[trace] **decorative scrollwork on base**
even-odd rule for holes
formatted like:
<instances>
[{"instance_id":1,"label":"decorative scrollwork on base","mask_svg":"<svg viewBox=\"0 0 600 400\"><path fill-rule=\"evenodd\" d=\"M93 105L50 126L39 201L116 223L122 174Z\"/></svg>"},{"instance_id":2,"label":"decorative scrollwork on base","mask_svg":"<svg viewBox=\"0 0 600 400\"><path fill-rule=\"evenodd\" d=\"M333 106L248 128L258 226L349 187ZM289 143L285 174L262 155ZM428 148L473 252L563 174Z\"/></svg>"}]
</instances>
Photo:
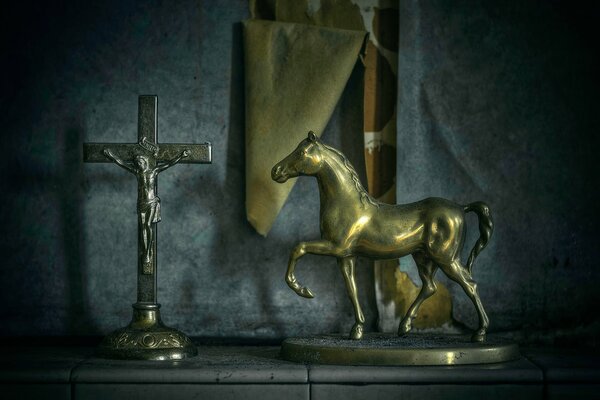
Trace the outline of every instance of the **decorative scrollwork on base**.
<instances>
[{"instance_id":1,"label":"decorative scrollwork on base","mask_svg":"<svg viewBox=\"0 0 600 400\"><path fill-rule=\"evenodd\" d=\"M186 336L176 331L168 331L142 332L122 331L106 337L104 345L116 349L149 349L172 348L181 348L192 344L191 340Z\"/></svg>"}]
</instances>

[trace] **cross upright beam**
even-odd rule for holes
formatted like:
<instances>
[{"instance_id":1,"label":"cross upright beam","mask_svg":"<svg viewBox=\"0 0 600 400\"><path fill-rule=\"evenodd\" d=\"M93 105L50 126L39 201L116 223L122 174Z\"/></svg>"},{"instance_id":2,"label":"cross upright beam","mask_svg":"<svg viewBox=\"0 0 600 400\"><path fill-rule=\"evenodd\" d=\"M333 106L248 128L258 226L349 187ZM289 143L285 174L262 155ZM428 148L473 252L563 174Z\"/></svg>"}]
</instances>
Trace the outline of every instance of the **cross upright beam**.
<instances>
[{"instance_id":1,"label":"cross upright beam","mask_svg":"<svg viewBox=\"0 0 600 400\"><path fill-rule=\"evenodd\" d=\"M158 143L157 114L157 96L149 95L139 96L138 133L138 143L85 143L83 147L83 156L84 162L97 163L105 162L115 163L137 176L138 184L138 280L137 303L157 303L157 224L160 220L160 200L158 196L158 174L175 163L211 163L212 159L210 143L196 144L166 143Z\"/></svg>"},{"instance_id":2,"label":"cross upright beam","mask_svg":"<svg viewBox=\"0 0 600 400\"><path fill-rule=\"evenodd\" d=\"M177 163L211 163L211 143L197 144L158 144L157 119L157 96L139 96L138 143L84 143L83 148L83 160L91 163L110 162L115 164L136 176L138 187L137 212L138 216L138 263L137 274L138 280L137 301L133 306L133 318L129 325L116 331L105 337L99 347L100 355L111 358L130 359L168 360L179 359L196 355L198 350L187 336L176 329L165 326L160 319L160 306L157 302L157 224L161 219L160 202L158 195L158 174Z\"/></svg>"}]
</instances>

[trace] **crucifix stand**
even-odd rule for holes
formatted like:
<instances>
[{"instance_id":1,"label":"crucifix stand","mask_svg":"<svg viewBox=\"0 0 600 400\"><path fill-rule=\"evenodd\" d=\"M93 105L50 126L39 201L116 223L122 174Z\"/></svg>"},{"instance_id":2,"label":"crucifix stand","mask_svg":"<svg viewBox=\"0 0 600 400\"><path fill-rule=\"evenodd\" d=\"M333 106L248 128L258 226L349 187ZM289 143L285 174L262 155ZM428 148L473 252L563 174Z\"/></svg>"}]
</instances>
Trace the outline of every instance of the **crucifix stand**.
<instances>
[{"instance_id":1,"label":"crucifix stand","mask_svg":"<svg viewBox=\"0 0 600 400\"><path fill-rule=\"evenodd\" d=\"M197 354L197 349L185 334L162 323L157 298L157 224L160 220L160 202L157 185L158 174L177 163L211 163L211 147L210 143L200 144L159 144L157 134L157 96L139 96L138 143L84 143L83 148L84 162L107 162L114 163L136 176L138 183L138 199L137 203L138 223L138 270L137 301L133 306L133 318L129 325L116 331L105 337L99 347L99 354L107 358L163 360L183 359Z\"/></svg>"}]
</instances>

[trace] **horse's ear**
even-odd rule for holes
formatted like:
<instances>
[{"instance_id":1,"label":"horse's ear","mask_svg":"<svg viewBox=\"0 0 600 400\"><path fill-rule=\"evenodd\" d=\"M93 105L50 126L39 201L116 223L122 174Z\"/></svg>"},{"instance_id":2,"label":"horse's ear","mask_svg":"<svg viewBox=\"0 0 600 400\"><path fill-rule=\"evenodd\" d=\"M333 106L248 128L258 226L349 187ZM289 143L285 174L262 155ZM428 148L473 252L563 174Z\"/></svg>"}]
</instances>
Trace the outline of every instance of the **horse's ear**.
<instances>
[{"instance_id":1,"label":"horse's ear","mask_svg":"<svg viewBox=\"0 0 600 400\"><path fill-rule=\"evenodd\" d=\"M311 142L316 142L317 140L317 138L314 132L313 131L309 131L308 136L308 140Z\"/></svg>"}]
</instances>

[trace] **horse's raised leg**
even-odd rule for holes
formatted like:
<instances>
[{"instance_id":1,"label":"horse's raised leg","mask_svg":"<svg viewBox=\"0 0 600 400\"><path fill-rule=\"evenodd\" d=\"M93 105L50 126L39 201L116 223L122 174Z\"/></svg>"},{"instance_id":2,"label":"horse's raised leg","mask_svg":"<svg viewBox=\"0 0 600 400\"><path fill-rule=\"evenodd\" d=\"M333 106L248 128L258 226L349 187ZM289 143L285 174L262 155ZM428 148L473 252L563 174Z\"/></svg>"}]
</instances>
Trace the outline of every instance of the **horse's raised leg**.
<instances>
[{"instance_id":1,"label":"horse's raised leg","mask_svg":"<svg viewBox=\"0 0 600 400\"><path fill-rule=\"evenodd\" d=\"M461 263L459 260L455 260L449 264L440 264L440 268L444 271L449 278L459 283L467 295L473 303L477 311L479 319L479 326L477 331L472 336L472 341L477 342L481 342L485 340L487 329L489 325L489 320L481 302L477 289L477 285L468 271Z\"/></svg>"},{"instance_id":2,"label":"horse's raised leg","mask_svg":"<svg viewBox=\"0 0 600 400\"><path fill-rule=\"evenodd\" d=\"M398 334L400 337L406 334L412 329L412 321L417 315L419 308L424 301L435 293L436 287L434 277L437 267L432 260L428 258L422 253L414 253L413 257L418 268L419 275L422 281L422 287L418 295L407 311L406 314L399 325Z\"/></svg>"},{"instance_id":3,"label":"horse's raised leg","mask_svg":"<svg viewBox=\"0 0 600 400\"><path fill-rule=\"evenodd\" d=\"M363 326L365 319L359 303L357 289L354 276L355 266L355 257L346 257L344 258L338 258L338 263L344 278L348 294L353 306L355 314L355 323L350 333L350 338L356 340L361 339L363 335Z\"/></svg>"},{"instance_id":4,"label":"horse's raised leg","mask_svg":"<svg viewBox=\"0 0 600 400\"><path fill-rule=\"evenodd\" d=\"M306 287L301 286L297 281L294 274L295 267L298 260L307 253L325 255L333 255L332 252L334 247L331 242L325 241L316 241L312 242L300 242L291 253L289 259L285 280L289 287L299 295L306 298L313 298L314 296L312 292Z\"/></svg>"}]
</instances>

